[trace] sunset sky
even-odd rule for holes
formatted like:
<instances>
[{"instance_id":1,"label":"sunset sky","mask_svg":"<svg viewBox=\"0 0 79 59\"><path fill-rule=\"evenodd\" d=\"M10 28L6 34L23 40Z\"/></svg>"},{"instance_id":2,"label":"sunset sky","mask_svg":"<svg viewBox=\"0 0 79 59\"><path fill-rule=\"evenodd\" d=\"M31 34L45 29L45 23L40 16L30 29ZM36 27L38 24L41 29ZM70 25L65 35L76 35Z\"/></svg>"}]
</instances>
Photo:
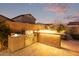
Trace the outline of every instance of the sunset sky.
<instances>
[{"instance_id":1,"label":"sunset sky","mask_svg":"<svg viewBox=\"0 0 79 59\"><path fill-rule=\"evenodd\" d=\"M36 4L35 2L35 4L31 3L27 4L28 3L24 4L25 3L19 4L21 3L17 4L11 3L9 4L0 4L0 14L10 18L12 18L19 15L24 14L26 14L31 13L37 20L37 22L44 23L55 23L53 22L57 23L60 22L58 23L63 23L64 22L65 23L71 21L78 21L79 19L79 4L76 3L72 4L71 3L69 4L64 3L66 4L59 4L51 3L49 4L43 3L44 4L40 3Z\"/></svg>"}]
</instances>

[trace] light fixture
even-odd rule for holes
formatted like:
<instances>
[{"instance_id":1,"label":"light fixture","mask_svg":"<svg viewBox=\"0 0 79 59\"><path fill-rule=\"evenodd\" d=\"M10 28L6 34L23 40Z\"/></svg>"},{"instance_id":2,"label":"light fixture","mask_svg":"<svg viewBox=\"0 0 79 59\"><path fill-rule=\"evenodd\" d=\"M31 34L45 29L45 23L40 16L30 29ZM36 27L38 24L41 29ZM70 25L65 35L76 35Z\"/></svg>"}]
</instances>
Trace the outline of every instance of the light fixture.
<instances>
[{"instance_id":1,"label":"light fixture","mask_svg":"<svg viewBox=\"0 0 79 59\"><path fill-rule=\"evenodd\" d=\"M20 35L17 34L13 34L15 35L12 35L12 37L16 37Z\"/></svg>"},{"instance_id":2,"label":"light fixture","mask_svg":"<svg viewBox=\"0 0 79 59\"><path fill-rule=\"evenodd\" d=\"M40 30L37 32L42 33L55 33L53 34L59 33L55 30Z\"/></svg>"}]
</instances>

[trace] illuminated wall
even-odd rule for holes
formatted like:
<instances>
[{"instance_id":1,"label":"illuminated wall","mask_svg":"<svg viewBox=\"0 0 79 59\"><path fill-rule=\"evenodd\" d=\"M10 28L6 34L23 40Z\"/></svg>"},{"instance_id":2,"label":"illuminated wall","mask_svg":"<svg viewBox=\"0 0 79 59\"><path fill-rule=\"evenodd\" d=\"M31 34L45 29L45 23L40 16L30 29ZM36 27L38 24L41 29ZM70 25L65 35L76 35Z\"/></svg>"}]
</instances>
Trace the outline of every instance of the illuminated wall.
<instances>
[{"instance_id":1,"label":"illuminated wall","mask_svg":"<svg viewBox=\"0 0 79 59\"><path fill-rule=\"evenodd\" d=\"M8 49L12 52L13 52L22 48L25 47L29 46L36 42L37 42L37 38L34 34L33 31L29 31L31 30L27 31L26 30L25 35L23 35L11 33L11 36L8 37Z\"/></svg>"},{"instance_id":2,"label":"illuminated wall","mask_svg":"<svg viewBox=\"0 0 79 59\"><path fill-rule=\"evenodd\" d=\"M28 30L34 30L45 29L45 25L37 24L32 24L26 23L16 22L6 21L6 25L8 25L13 32L25 30L25 31Z\"/></svg>"},{"instance_id":3,"label":"illuminated wall","mask_svg":"<svg viewBox=\"0 0 79 59\"><path fill-rule=\"evenodd\" d=\"M1 41L0 43L0 50L1 48Z\"/></svg>"},{"instance_id":4,"label":"illuminated wall","mask_svg":"<svg viewBox=\"0 0 79 59\"><path fill-rule=\"evenodd\" d=\"M38 36L38 42L49 45L49 46L60 47L62 46L60 45L61 43L60 39L60 35L58 35L47 33L39 33Z\"/></svg>"},{"instance_id":5,"label":"illuminated wall","mask_svg":"<svg viewBox=\"0 0 79 59\"><path fill-rule=\"evenodd\" d=\"M22 34L22 36L14 37L9 36L8 39L8 49L12 52L13 52L24 47L25 47L25 38Z\"/></svg>"},{"instance_id":6,"label":"illuminated wall","mask_svg":"<svg viewBox=\"0 0 79 59\"><path fill-rule=\"evenodd\" d=\"M35 32L34 34L32 30L27 30L29 31L25 31L25 46L27 46L31 45L36 42L37 42L37 37L35 36Z\"/></svg>"}]
</instances>

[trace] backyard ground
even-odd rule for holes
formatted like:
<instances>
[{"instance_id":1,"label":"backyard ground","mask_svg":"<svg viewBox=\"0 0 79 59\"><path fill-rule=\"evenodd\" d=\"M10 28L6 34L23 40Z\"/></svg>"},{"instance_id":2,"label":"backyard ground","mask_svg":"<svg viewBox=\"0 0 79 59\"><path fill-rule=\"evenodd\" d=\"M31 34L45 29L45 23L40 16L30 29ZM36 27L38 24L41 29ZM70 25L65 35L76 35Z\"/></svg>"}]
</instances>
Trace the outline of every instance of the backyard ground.
<instances>
[{"instance_id":1,"label":"backyard ground","mask_svg":"<svg viewBox=\"0 0 79 59\"><path fill-rule=\"evenodd\" d=\"M1 52L0 51L0 55L14 55L18 56L16 55L21 56L79 56L79 42L78 44L79 41L69 40L62 40L61 44L61 48L58 48L46 45L46 44L39 43L37 42L32 45L29 46L17 51L12 53L7 50L5 50Z\"/></svg>"}]
</instances>

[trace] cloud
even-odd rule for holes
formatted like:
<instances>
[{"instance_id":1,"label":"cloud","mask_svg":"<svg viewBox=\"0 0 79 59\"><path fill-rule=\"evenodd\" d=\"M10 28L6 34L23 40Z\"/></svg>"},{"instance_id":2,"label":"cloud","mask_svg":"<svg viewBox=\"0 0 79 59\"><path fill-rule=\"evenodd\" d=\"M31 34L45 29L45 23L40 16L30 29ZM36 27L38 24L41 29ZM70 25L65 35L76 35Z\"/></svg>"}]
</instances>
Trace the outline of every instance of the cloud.
<instances>
[{"instance_id":1,"label":"cloud","mask_svg":"<svg viewBox=\"0 0 79 59\"><path fill-rule=\"evenodd\" d=\"M73 15L74 16L70 15L72 16L68 16L64 19L74 19L79 18L79 16L75 16Z\"/></svg>"},{"instance_id":2,"label":"cloud","mask_svg":"<svg viewBox=\"0 0 79 59\"><path fill-rule=\"evenodd\" d=\"M74 14L78 16L79 16L79 11L76 11Z\"/></svg>"},{"instance_id":3,"label":"cloud","mask_svg":"<svg viewBox=\"0 0 79 59\"><path fill-rule=\"evenodd\" d=\"M65 19L73 21L79 21L79 11L78 11L73 14L64 18Z\"/></svg>"},{"instance_id":4,"label":"cloud","mask_svg":"<svg viewBox=\"0 0 79 59\"><path fill-rule=\"evenodd\" d=\"M66 17L66 19L78 19L79 17L79 11L75 12L73 12L75 13L71 15Z\"/></svg>"},{"instance_id":5,"label":"cloud","mask_svg":"<svg viewBox=\"0 0 79 59\"><path fill-rule=\"evenodd\" d=\"M46 8L46 10L52 12L60 14L62 14L68 11L68 5L66 4L49 4Z\"/></svg>"}]
</instances>

